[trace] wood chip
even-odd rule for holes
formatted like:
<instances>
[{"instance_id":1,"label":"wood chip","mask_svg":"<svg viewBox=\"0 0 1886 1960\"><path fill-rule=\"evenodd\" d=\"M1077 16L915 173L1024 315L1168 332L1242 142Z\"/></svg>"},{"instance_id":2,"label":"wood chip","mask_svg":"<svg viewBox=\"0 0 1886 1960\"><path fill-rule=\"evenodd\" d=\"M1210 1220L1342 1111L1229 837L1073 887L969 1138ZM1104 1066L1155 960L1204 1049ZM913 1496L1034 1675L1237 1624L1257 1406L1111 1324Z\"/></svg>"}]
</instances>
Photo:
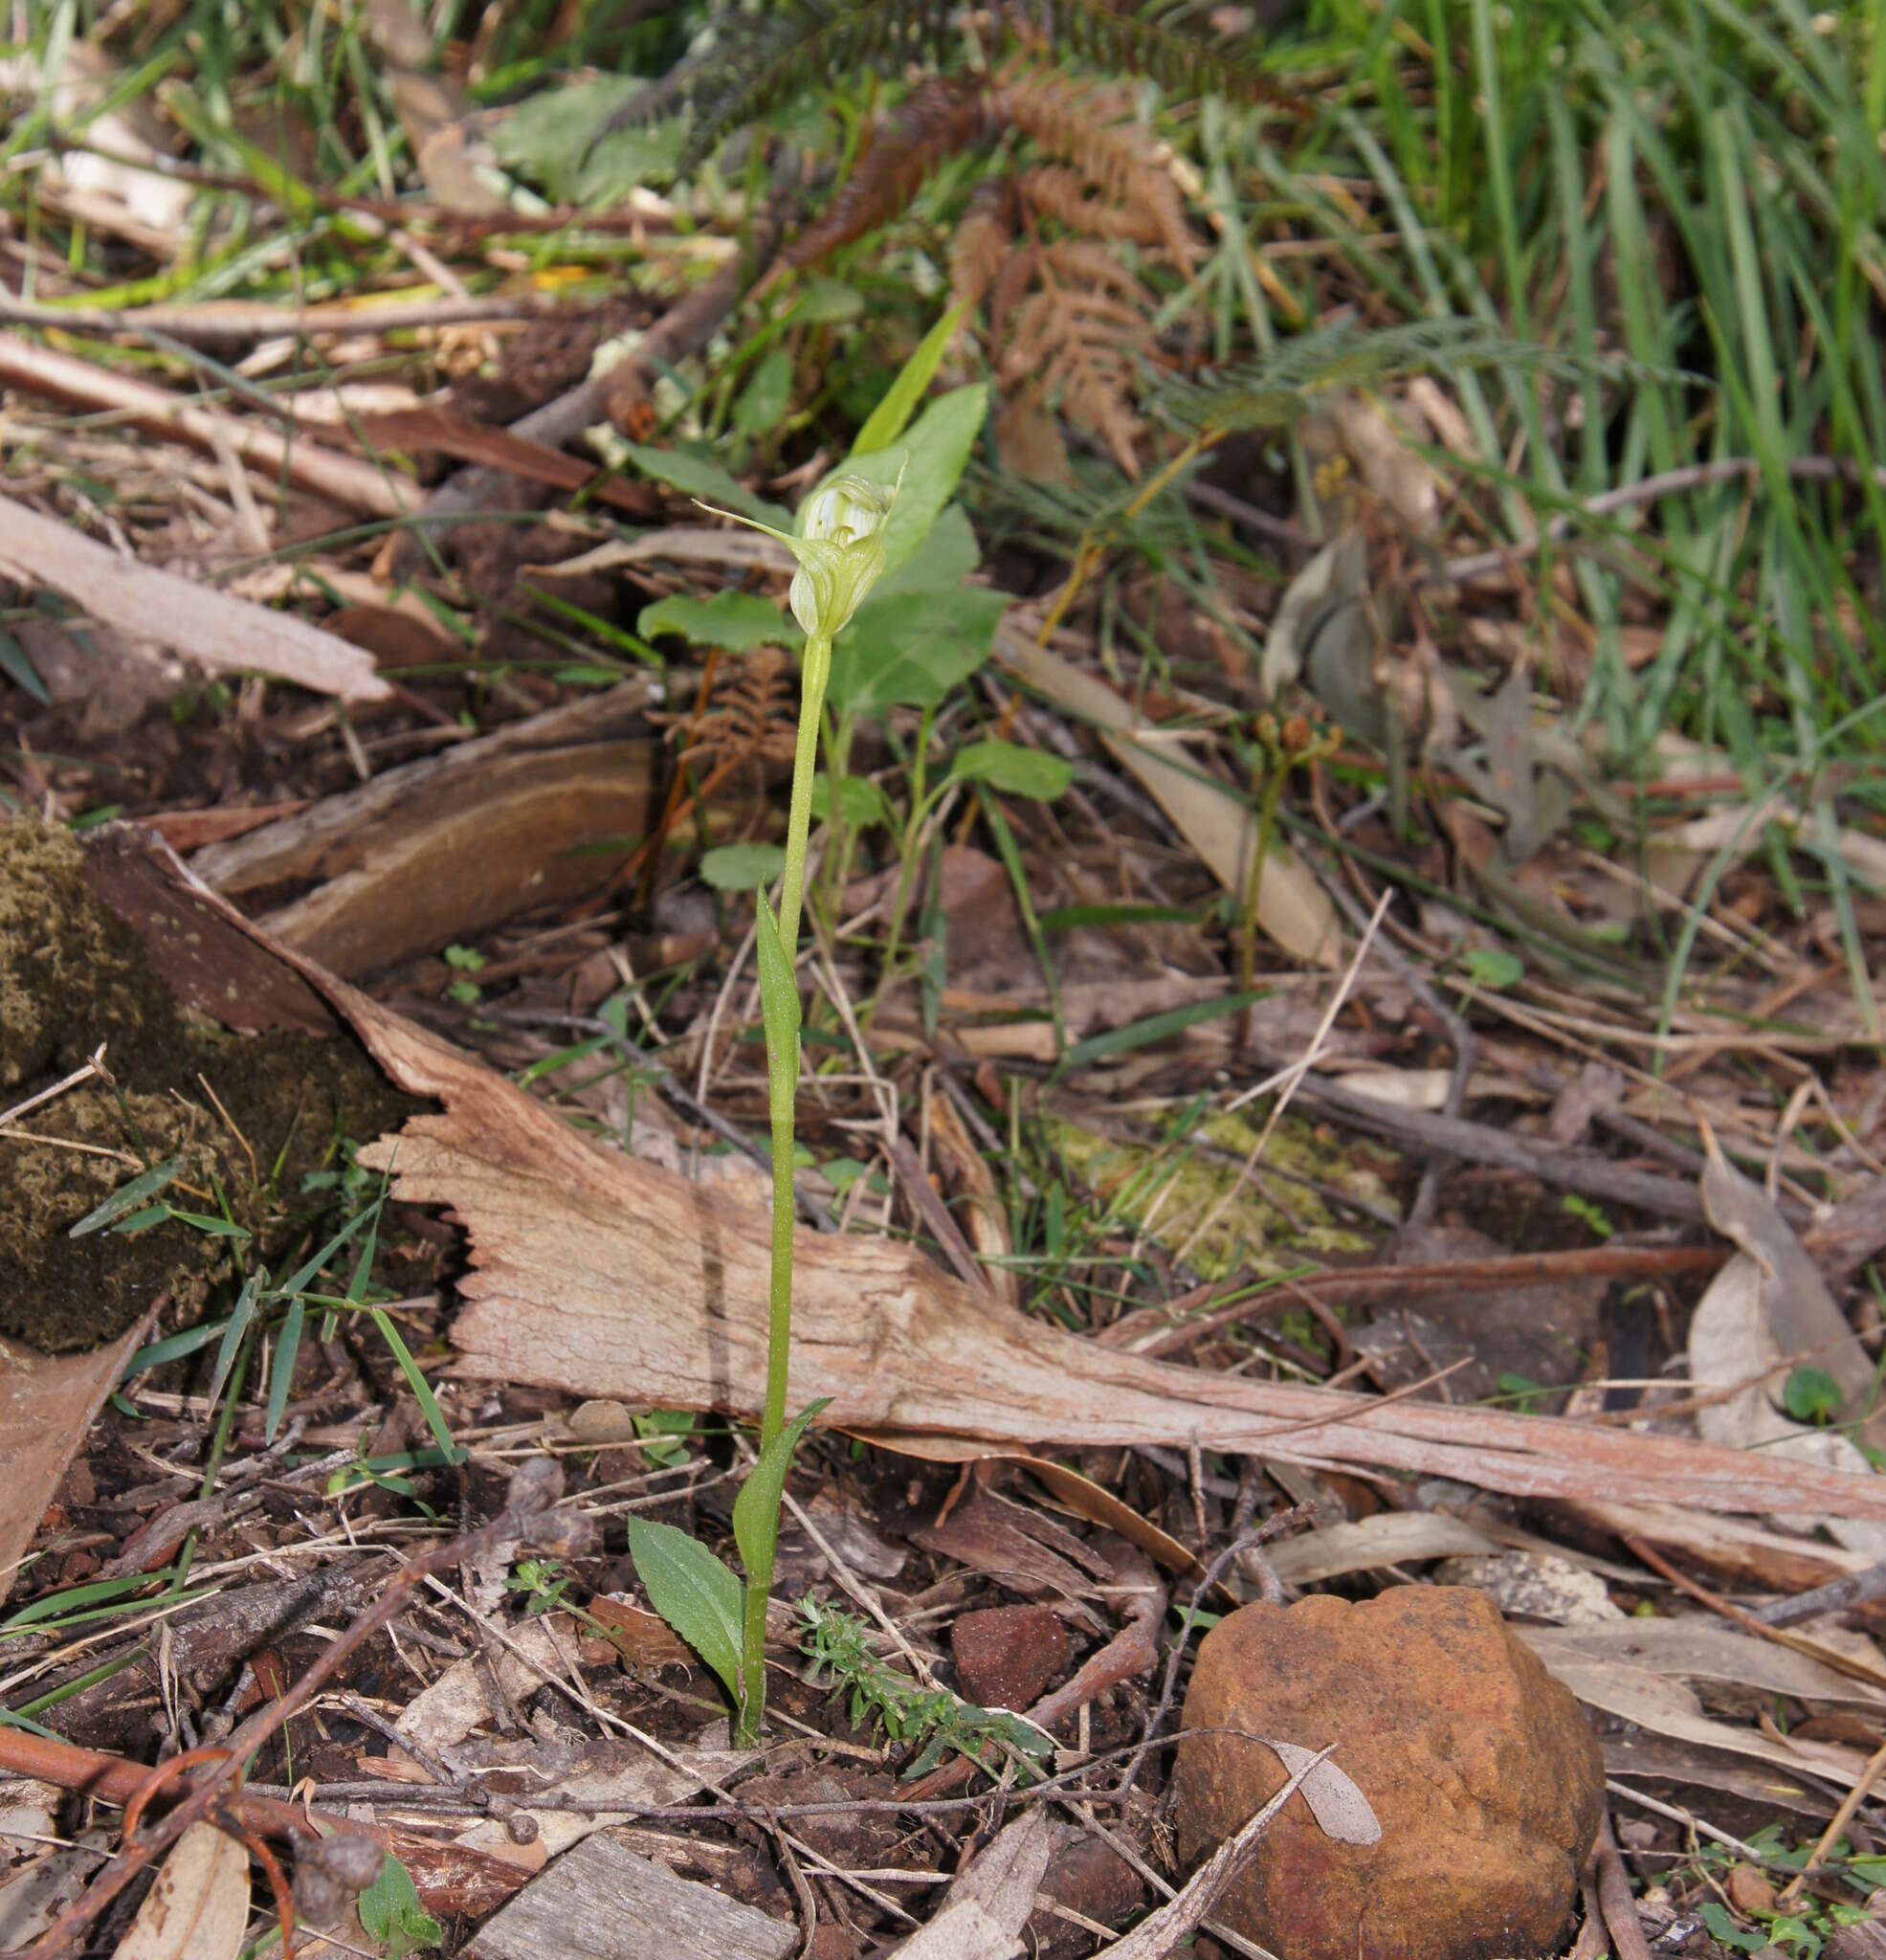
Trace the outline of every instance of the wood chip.
<instances>
[{"instance_id":1,"label":"wood chip","mask_svg":"<svg viewBox=\"0 0 1886 1960\"><path fill-rule=\"evenodd\" d=\"M798 1942L798 1928L631 1852L607 1832L591 1836L548 1867L479 1930L468 1950L479 1960L619 1960L626 1955L689 1955L691 1960L783 1960Z\"/></svg>"}]
</instances>

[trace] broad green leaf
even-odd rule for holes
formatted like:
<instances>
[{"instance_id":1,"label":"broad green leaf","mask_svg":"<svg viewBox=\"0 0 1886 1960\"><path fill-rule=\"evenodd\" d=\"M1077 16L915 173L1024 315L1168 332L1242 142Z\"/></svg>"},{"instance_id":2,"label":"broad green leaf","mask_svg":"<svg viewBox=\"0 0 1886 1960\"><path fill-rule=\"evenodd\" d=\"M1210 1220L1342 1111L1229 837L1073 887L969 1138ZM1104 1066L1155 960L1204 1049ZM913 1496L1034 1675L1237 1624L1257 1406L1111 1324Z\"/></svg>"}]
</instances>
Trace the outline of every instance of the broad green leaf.
<instances>
[{"instance_id":1,"label":"broad green leaf","mask_svg":"<svg viewBox=\"0 0 1886 1960\"><path fill-rule=\"evenodd\" d=\"M115 1191L97 1207L69 1229L68 1237L75 1238L94 1233L143 1208L153 1195L166 1187L181 1172L182 1159L174 1156L142 1173Z\"/></svg>"},{"instance_id":2,"label":"broad green leaf","mask_svg":"<svg viewBox=\"0 0 1886 1960\"><path fill-rule=\"evenodd\" d=\"M1502 948L1477 947L1468 950L1465 961L1467 970L1476 984L1497 991L1504 991L1517 985L1524 977L1524 967L1518 956Z\"/></svg>"},{"instance_id":3,"label":"broad green leaf","mask_svg":"<svg viewBox=\"0 0 1886 1960\"><path fill-rule=\"evenodd\" d=\"M739 892L758 890L777 878L785 863L784 846L762 841L748 841L713 849L703 855L699 868L704 880L717 889Z\"/></svg>"},{"instance_id":4,"label":"broad green leaf","mask_svg":"<svg viewBox=\"0 0 1886 1960\"><path fill-rule=\"evenodd\" d=\"M793 373L792 357L783 348L775 348L758 363L735 405L732 415L733 427L742 434L755 439L771 433L785 417L789 407Z\"/></svg>"},{"instance_id":5,"label":"broad green leaf","mask_svg":"<svg viewBox=\"0 0 1886 1960\"><path fill-rule=\"evenodd\" d=\"M830 1398L821 1398L809 1405L762 1453L741 1487L733 1507L733 1526L736 1543L745 1569L747 1584L765 1592L770 1590L783 1492L792 1456L809 1424L829 1405Z\"/></svg>"},{"instance_id":6,"label":"broad green leaf","mask_svg":"<svg viewBox=\"0 0 1886 1960\"><path fill-rule=\"evenodd\" d=\"M625 128L603 134L608 120L647 84L632 75L546 88L522 102L495 124L490 134L494 152L506 169L528 176L557 202L588 202L620 196L652 174L672 175L684 136L678 117L659 124Z\"/></svg>"},{"instance_id":7,"label":"broad green leaf","mask_svg":"<svg viewBox=\"0 0 1886 1960\"><path fill-rule=\"evenodd\" d=\"M987 412L987 387L979 383L957 390L931 402L897 446L849 457L842 468L887 486L897 481L902 468L902 486L884 533L887 577L901 568L923 542L960 480Z\"/></svg>"},{"instance_id":8,"label":"broad green leaf","mask_svg":"<svg viewBox=\"0 0 1886 1960\"><path fill-rule=\"evenodd\" d=\"M1786 1412L1795 1421L1805 1423L1831 1421L1840 1414L1844 1398L1838 1383L1823 1370L1804 1365L1792 1370L1785 1384L1783 1401Z\"/></svg>"},{"instance_id":9,"label":"broad green leaf","mask_svg":"<svg viewBox=\"0 0 1886 1960\"><path fill-rule=\"evenodd\" d=\"M838 804L846 828L857 832L891 822L894 815L888 798L879 785L871 778L846 775L838 783ZM818 821L829 821L832 814L831 777L822 774L814 782L810 798L811 816Z\"/></svg>"},{"instance_id":10,"label":"broad green leaf","mask_svg":"<svg viewBox=\"0 0 1886 1960\"><path fill-rule=\"evenodd\" d=\"M655 1611L710 1666L735 1699L739 1699L743 1588L737 1575L709 1548L677 1527L632 1516L628 1523L629 1548L637 1574Z\"/></svg>"},{"instance_id":11,"label":"broad green leaf","mask_svg":"<svg viewBox=\"0 0 1886 1960\"><path fill-rule=\"evenodd\" d=\"M798 1040L801 1012L793 961L783 945L777 920L763 894L757 904L757 940L759 984L767 1055L770 1099L773 1111L791 1110L796 1090L799 1058Z\"/></svg>"},{"instance_id":12,"label":"broad green leaf","mask_svg":"<svg viewBox=\"0 0 1886 1960\"><path fill-rule=\"evenodd\" d=\"M1007 595L968 586L876 595L866 603L834 648L828 695L838 717L871 719L897 705L933 706L985 663L990 653L997 625L1008 603Z\"/></svg>"},{"instance_id":13,"label":"broad green leaf","mask_svg":"<svg viewBox=\"0 0 1886 1960\"><path fill-rule=\"evenodd\" d=\"M934 377L961 320L963 309L960 305L947 311L921 342L858 432L852 454L854 458L896 444Z\"/></svg>"},{"instance_id":14,"label":"broad green leaf","mask_svg":"<svg viewBox=\"0 0 1886 1960\"><path fill-rule=\"evenodd\" d=\"M980 551L969 521L961 504L947 504L915 552L896 573L882 580L874 590L872 599L881 599L903 592L929 590L962 583L980 564Z\"/></svg>"},{"instance_id":15,"label":"broad green leaf","mask_svg":"<svg viewBox=\"0 0 1886 1960\"><path fill-rule=\"evenodd\" d=\"M1062 758L1001 740L989 740L968 746L956 754L949 773L951 780L985 782L1001 792L1051 802L1065 793L1074 779L1071 766Z\"/></svg>"},{"instance_id":16,"label":"broad green leaf","mask_svg":"<svg viewBox=\"0 0 1886 1960\"><path fill-rule=\"evenodd\" d=\"M792 646L804 638L800 628L779 606L756 594L724 591L702 598L677 593L643 608L637 622L637 633L648 640L664 634L677 634L693 644L718 647L740 654L761 645Z\"/></svg>"},{"instance_id":17,"label":"broad green leaf","mask_svg":"<svg viewBox=\"0 0 1886 1960\"><path fill-rule=\"evenodd\" d=\"M443 1928L424 1909L410 1873L397 1858L388 1855L375 1882L359 1895L358 1909L363 1930L380 1947L387 1960L406 1960L416 1949L441 1946L444 1938Z\"/></svg>"},{"instance_id":18,"label":"broad green leaf","mask_svg":"<svg viewBox=\"0 0 1886 1960\"><path fill-rule=\"evenodd\" d=\"M810 274L805 280L800 296L791 307L790 318L794 324L839 324L861 318L865 310L864 300L855 287L841 279L823 274Z\"/></svg>"},{"instance_id":19,"label":"broad green leaf","mask_svg":"<svg viewBox=\"0 0 1886 1960\"><path fill-rule=\"evenodd\" d=\"M634 443L624 443L623 452L646 475L694 499L742 513L773 529L790 534L791 513L751 494L718 459L686 450L664 450Z\"/></svg>"}]
</instances>

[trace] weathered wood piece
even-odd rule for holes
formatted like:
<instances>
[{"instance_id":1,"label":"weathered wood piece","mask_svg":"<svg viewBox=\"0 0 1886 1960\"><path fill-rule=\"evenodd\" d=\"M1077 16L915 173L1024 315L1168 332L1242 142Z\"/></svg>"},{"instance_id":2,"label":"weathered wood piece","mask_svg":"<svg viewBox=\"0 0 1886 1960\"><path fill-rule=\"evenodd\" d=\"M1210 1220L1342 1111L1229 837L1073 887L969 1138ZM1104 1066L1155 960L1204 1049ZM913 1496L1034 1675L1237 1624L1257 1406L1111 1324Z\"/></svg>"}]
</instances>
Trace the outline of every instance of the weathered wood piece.
<instances>
[{"instance_id":1,"label":"weathered wood piece","mask_svg":"<svg viewBox=\"0 0 1886 1960\"><path fill-rule=\"evenodd\" d=\"M783 1960L798 1942L798 1928L628 1850L609 1833L598 1833L557 1860L478 1931L468 1950L479 1960L637 1960L643 1955L688 1954L696 1960Z\"/></svg>"},{"instance_id":2,"label":"weathered wood piece","mask_svg":"<svg viewBox=\"0 0 1886 1960\"><path fill-rule=\"evenodd\" d=\"M541 715L387 773L275 824L196 853L192 869L223 894L248 902L314 880L315 887L267 916L272 931L337 973L353 977L471 937L522 911L568 902L603 885L617 860L596 847L640 837L651 816L652 740L637 730L648 689L632 680L601 697Z\"/></svg>"}]
</instances>

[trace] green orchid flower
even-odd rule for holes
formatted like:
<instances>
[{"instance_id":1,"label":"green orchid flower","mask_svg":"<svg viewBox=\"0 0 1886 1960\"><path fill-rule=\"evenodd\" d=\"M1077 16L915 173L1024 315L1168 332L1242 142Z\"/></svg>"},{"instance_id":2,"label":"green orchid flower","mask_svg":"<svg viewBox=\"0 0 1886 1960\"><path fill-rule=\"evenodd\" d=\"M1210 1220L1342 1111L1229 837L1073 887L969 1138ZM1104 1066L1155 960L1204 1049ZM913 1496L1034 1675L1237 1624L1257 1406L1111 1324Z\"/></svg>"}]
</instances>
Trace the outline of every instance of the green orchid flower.
<instances>
[{"instance_id":1,"label":"green orchid flower","mask_svg":"<svg viewBox=\"0 0 1886 1960\"><path fill-rule=\"evenodd\" d=\"M889 488L850 471L832 478L805 500L790 535L731 511L700 505L785 543L798 563L788 594L791 611L807 635L786 850L776 914L761 896L756 930L762 1010L767 1047L773 1192L767 1377L757 1463L735 1506L735 1532L745 1563L736 1737L743 1747L758 1741L765 1704L765 1607L773 1571L780 1501L792 1449L819 1404L786 1425L795 1201L792 1179L800 1009L795 968L819 730L834 635L849 623L888 565L884 534L903 479L902 467Z\"/></svg>"}]
</instances>

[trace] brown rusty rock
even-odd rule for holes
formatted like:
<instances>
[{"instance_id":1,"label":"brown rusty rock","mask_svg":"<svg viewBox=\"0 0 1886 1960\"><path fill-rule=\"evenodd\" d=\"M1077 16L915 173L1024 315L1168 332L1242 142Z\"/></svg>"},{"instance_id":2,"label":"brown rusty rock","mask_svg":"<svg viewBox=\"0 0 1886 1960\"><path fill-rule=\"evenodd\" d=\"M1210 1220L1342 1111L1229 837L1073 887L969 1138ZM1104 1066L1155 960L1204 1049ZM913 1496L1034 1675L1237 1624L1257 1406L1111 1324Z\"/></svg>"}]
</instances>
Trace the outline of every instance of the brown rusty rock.
<instances>
[{"instance_id":1,"label":"brown rusty rock","mask_svg":"<svg viewBox=\"0 0 1886 1960\"><path fill-rule=\"evenodd\" d=\"M959 1615L952 1628L951 1646L961 1693L966 1700L983 1706L1025 1710L1060 1678L1070 1655L1069 1635L1053 1610L1044 1606L1015 1606L980 1610Z\"/></svg>"},{"instance_id":2,"label":"brown rusty rock","mask_svg":"<svg viewBox=\"0 0 1886 1960\"><path fill-rule=\"evenodd\" d=\"M1287 1774L1272 1750L1243 1735L1270 1736L1315 1748L1339 1744L1334 1760L1363 1791L1382 1825L1382 1841L1367 1847L1332 1842L1299 1801L1288 1803L1215 1911L1228 1926L1295 1960L1482 1960L1552 1951L1574 1901L1577 1873L1596 1837L1604 1784L1601 1751L1573 1697L1508 1629L1486 1595L1467 1589L1402 1587L1362 1604L1316 1595L1286 1609L1255 1603L1229 1615L1202 1643L1183 1720L1189 1734L1175 1766L1178 1850L1187 1867L1201 1862L1282 1786Z\"/></svg>"}]
</instances>

